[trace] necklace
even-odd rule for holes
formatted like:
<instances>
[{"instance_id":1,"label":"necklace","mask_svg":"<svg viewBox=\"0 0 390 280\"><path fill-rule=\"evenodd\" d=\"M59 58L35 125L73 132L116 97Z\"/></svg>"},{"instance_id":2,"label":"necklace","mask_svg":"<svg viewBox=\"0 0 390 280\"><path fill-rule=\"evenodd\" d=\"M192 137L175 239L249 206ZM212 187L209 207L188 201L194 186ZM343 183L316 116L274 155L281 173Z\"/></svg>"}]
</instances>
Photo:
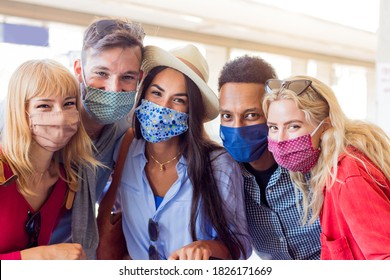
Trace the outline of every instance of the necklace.
<instances>
[{"instance_id":1,"label":"necklace","mask_svg":"<svg viewBox=\"0 0 390 280\"><path fill-rule=\"evenodd\" d=\"M171 159L167 161L162 163L160 162L155 158L154 158L152 154L148 151L149 154L152 159L159 165L160 169L160 171L164 171L165 169L164 165L168 164L176 159L177 159L177 158L181 153L179 152L176 156Z\"/></svg>"}]
</instances>

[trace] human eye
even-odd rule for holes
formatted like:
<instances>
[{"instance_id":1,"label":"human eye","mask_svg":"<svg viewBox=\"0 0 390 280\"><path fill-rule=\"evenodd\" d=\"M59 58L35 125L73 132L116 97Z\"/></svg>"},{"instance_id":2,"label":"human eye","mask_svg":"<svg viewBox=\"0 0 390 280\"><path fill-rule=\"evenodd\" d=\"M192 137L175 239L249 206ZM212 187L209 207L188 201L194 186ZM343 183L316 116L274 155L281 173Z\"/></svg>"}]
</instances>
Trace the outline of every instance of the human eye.
<instances>
[{"instance_id":1,"label":"human eye","mask_svg":"<svg viewBox=\"0 0 390 280\"><path fill-rule=\"evenodd\" d=\"M288 128L289 131L295 131L301 128L302 127L298 124L295 124L293 123L289 125Z\"/></svg>"},{"instance_id":2,"label":"human eye","mask_svg":"<svg viewBox=\"0 0 390 280\"><path fill-rule=\"evenodd\" d=\"M276 133L278 131L278 127L274 125L268 124L269 132L270 133Z\"/></svg>"},{"instance_id":3,"label":"human eye","mask_svg":"<svg viewBox=\"0 0 390 280\"><path fill-rule=\"evenodd\" d=\"M230 121L232 118L231 114L227 113L221 113L221 119L224 121Z\"/></svg>"},{"instance_id":4,"label":"human eye","mask_svg":"<svg viewBox=\"0 0 390 280\"><path fill-rule=\"evenodd\" d=\"M261 116L257 113L251 112L253 113L249 113L245 115L245 119L250 120L255 120L259 118Z\"/></svg>"},{"instance_id":5,"label":"human eye","mask_svg":"<svg viewBox=\"0 0 390 280\"><path fill-rule=\"evenodd\" d=\"M108 75L106 72L102 71L96 71L94 72L96 76L104 78L109 76Z\"/></svg>"},{"instance_id":6,"label":"human eye","mask_svg":"<svg viewBox=\"0 0 390 280\"><path fill-rule=\"evenodd\" d=\"M136 79L136 76L134 75L129 74L122 76L122 80L127 81L132 81Z\"/></svg>"},{"instance_id":7,"label":"human eye","mask_svg":"<svg viewBox=\"0 0 390 280\"><path fill-rule=\"evenodd\" d=\"M76 102L74 101L69 101L65 102L64 106L67 107L71 107L76 106Z\"/></svg>"},{"instance_id":8,"label":"human eye","mask_svg":"<svg viewBox=\"0 0 390 280\"><path fill-rule=\"evenodd\" d=\"M173 99L174 102L180 104L185 105L187 102L188 101L184 98L177 97Z\"/></svg>"},{"instance_id":9,"label":"human eye","mask_svg":"<svg viewBox=\"0 0 390 280\"><path fill-rule=\"evenodd\" d=\"M40 103L42 104L37 104L36 107L38 109L46 109L50 108L50 105L45 103Z\"/></svg>"},{"instance_id":10,"label":"human eye","mask_svg":"<svg viewBox=\"0 0 390 280\"><path fill-rule=\"evenodd\" d=\"M160 91L154 90L150 92L151 94L157 97L161 97L161 95L162 95Z\"/></svg>"}]
</instances>

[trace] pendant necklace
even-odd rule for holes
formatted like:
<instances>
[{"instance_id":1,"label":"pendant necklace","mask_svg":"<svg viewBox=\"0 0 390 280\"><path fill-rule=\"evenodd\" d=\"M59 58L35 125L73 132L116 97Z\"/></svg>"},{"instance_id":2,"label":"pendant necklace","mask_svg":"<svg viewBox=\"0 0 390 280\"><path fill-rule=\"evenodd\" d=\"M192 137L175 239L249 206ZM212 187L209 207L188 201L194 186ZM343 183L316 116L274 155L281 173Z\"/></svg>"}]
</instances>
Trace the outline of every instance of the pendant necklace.
<instances>
[{"instance_id":1,"label":"pendant necklace","mask_svg":"<svg viewBox=\"0 0 390 280\"><path fill-rule=\"evenodd\" d=\"M162 163L160 162L155 158L154 158L152 154L148 151L148 152L150 156L153 160L154 161L159 165L160 171L164 171L165 169L165 165L169 164L170 163L176 159L177 159L177 158L181 153L179 152L176 156L171 159L167 161Z\"/></svg>"}]
</instances>

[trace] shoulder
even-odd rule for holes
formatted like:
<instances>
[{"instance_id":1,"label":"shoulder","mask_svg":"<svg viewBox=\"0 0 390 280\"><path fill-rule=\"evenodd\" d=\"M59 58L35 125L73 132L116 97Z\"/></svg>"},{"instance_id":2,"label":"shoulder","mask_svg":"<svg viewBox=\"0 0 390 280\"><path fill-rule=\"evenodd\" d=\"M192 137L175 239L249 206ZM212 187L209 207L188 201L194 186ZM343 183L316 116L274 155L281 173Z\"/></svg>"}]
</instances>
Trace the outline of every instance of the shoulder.
<instances>
[{"instance_id":1,"label":"shoulder","mask_svg":"<svg viewBox=\"0 0 390 280\"><path fill-rule=\"evenodd\" d=\"M238 164L223 147L215 150L210 153L210 158L213 168L222 169L225 167L229 167L229 165L231 169L233 167L235 168L239 168Z\"/></svg>"},{"instance_id":2,"label":"shoulder","mask_svg":"<svg viewBox=\"0 0 390 280\"><path fill-rule=\"evenodd\" d=\"M214 177L218 182L228 185L234 184L243 185L243 177L241 173L241 169L239 165L230 155L224 148L223 148L212 151L210 154L210 159Z\"/></svg>"},{"instance_id":3,"label":"shoulder","mask_svg":"<svg viewBox=\"0 0 390 280\"><path fill-rule=\"evenodd\" d=\"M386 185L387 180L385 176L382 172L365 154L354 148L349 148L347 153L342 154L339 158L337 176L338 182L342 183L346 183L356 179L360 181L365 180L369 182L373 181Z\"/></svg>"}]
</instances>

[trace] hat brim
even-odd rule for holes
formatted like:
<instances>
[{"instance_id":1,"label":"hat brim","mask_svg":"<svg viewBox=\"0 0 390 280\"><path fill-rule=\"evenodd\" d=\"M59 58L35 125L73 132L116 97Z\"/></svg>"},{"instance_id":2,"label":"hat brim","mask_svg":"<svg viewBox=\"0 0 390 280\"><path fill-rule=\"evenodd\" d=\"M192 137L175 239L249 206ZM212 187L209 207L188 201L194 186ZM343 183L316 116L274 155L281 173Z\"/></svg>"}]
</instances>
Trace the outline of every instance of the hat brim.
<instances>
[{"instance_id":1,"label":"hat brim","mask_svg":"<svg viewBox=\"0 0 390 280\"><path fill-rule=\"evenodd\" d=\"M158 66L166 66L174 69L179 71L185 75L193 81L197 85L201 92L205 109L206 122L215 119L219 114L219 104L218 99L216 95L213 90L209 87L205 81L201 78L191 69L179 59L169 52L155 46L146 46L144 50L144 55L142 64L141 68L145 73L146 76L149 71Z\"/></svg>"}]
</instances>

